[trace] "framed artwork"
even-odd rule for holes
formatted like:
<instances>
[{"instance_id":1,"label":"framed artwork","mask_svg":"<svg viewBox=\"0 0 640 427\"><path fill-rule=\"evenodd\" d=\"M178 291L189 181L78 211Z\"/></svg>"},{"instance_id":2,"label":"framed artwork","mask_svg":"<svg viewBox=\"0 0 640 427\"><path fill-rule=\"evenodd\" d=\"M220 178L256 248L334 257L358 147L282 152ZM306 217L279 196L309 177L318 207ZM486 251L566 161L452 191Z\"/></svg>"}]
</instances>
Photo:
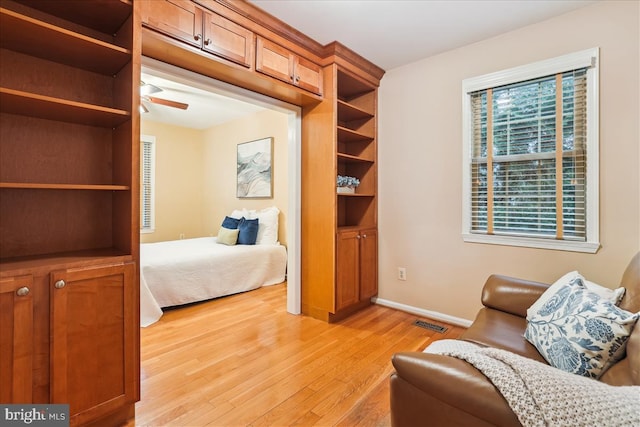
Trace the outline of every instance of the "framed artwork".
<instances>
[{"instance_id":1,"label":"framed artwork","mask_svg":"<svg viewBox=\"0 0 640 427\"><path fill-rule=\"evenodd\" d=\"M268 137L263 139L237 144L237 189L236 196L239 198L273 198L273 174L272 161L273 137Z\"/></svg>"}]
</instances>

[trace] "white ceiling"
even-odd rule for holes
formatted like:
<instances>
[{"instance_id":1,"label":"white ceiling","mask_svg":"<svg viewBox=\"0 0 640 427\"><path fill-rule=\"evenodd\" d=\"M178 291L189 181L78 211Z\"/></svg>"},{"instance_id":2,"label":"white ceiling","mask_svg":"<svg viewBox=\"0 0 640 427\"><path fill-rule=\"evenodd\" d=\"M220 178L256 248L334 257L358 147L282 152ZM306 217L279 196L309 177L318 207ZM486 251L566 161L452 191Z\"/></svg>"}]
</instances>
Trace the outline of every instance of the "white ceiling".
<instances>
[{"instance_id":1,"label":"white ceiling","mask_svg":"<svg viewBox=\"0 0 640 427\"><path fill-rule=\"evenodd\" d=\"M247 0L324 45L337 40L383 69L388 70L449 50L480 41L602 0ZM190 104L186 111L145 102L150 113L141 114L143 120L149 120L198 129L206 129L259 111L263 108L174 81L169 78L143 74L142 80L162 88L163 92L153 95L158 97Z\"/></svg>"},{"instance_id":2,"label":"white ceiling","mask_svg":"<svg viewBox=\"0 0 640 427\"><path fill-rule=\"evenodd\" d=\"M388 70L449 50L473 43L595 3L588 0L296 0L248 0L252 3L324 45L337 40L383 69Z\"/></svg>"},{"instance_id":3,"label":"white ceiling","mask_svg":"<svg viewBox=\"0 0 640 427\"><path fill-rule=\"evenodd\" d=\"M190 104L186 110L156 104L143 100L141 101L150 112L141 114L141 119L201 130L207 129L214 126L262 111L262 107L215 93L213 89L209 91L197 88L191 85L180 83L171 79L158 76L143 72L141 76L141 81L159 87L163 91L150 95L155 97Z\"/></svg>"}]
</instances>

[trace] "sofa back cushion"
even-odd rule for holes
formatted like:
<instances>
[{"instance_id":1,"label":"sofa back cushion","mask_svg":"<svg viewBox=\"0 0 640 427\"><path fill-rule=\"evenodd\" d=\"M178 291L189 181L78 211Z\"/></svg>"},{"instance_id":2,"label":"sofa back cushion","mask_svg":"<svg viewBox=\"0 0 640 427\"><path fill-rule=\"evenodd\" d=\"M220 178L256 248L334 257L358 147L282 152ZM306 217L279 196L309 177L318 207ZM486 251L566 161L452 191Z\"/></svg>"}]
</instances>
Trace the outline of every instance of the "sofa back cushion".
<instances>
[{"instance_id":1,"label":"sofa back cushion","mask_svg":"<svg viewBox=\"0 0 640 427\"><path fill-rule=\"evenodd\" d=\"M631 312L636 312L640 311L640 252L638 252L627 267L623 275L621 282L622 287L626 288L625 295L619 306L624 309Z\"/></svg>"},{"instance_id":2,"label":"sofa back cushion","mask_svg":"<svg viewBox=\"0 0 640 427\"><path fill-rule=\"evenodd\" d=\"M627 343L627 357L612 367L601 377L601 381L613 385L640 385L640 323L637 323ZM622 278L621 285L627 289L624 297L619 306L623 309L635 313L640 312L640 252L638 252L631 261L624 273Z\"/></svg>"}]
</instances>

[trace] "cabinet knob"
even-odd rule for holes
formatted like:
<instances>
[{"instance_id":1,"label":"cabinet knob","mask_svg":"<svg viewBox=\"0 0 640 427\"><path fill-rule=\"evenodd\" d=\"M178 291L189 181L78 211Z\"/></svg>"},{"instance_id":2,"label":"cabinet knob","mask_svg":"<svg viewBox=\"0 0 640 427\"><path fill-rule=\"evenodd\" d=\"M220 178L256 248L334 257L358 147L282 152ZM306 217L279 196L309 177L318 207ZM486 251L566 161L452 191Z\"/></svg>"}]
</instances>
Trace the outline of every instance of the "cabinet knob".
<instances>
[{"instance_id":1,"label":"cabinet knob","mask_svg":"<svg viewBox=\"0 0 640 427\"><path fill-rule=\"evenodd\" d=\"M298 74L295 78L295 81L298 82L299 82L300 78L300 77Z\"/></svg>"},{"instance_id":2,"label":"cabinet knob","mask_svg":"<svg viewBox=\"0 0 640 427\"><path fill-rule=\"evenodd\" d=\"M201 34L198 34L194 35L194 40L199 41L201 38Z\"/></svg>"},{"instance_id":3,"label":"cabinet knob","mask_svg":"<svg viewBox=\"0 0 640 427\"><path fill-rule=\"evenodd\" d=\"M358 239L362 238L360 237L362 236L358 234L356 237Z\"/></svg>"},{"instance_id":4,"label":"cabinet knob","mask_svg":"<svg viewBox=\"0 0 640 427\"><path fill-rule=\"evenodd\" d=\"M204 45L206 45L206 46L210 44L211 43L211 39L207 39L204 41Z\"/></svg>"},{"instance_id":5,"label":"cabinet knob","mask_svg":"<svg viewBox=\"0 0 640 427\"><path fill-rule=\"evenodd\" d=\"M19 296L26 296L30 293L30 289L27 287L22 287L18 289L17 288L16 294Z\"/></svg>"},{"instance_id":6,"label":"cabinet knob","mask_svg":"<svg viewBox=\"0 0 640 427\"><path fill-rule=\"evenodd\" d=\"M57 280L59 281L55 282L54 287L57 289L61 289L65 287L66 285L65 281L63 280Z\"/></svg>"},{"instance_id":7,"label":"cabinet knob","mask_svg":"<svg viewBox=\"0 0 640 427\"><path fill-rule=\"evenodd\" d=\"M365 238L368 236L365 234L364 233L362 237Z\"/></svg>"}]
</instances>

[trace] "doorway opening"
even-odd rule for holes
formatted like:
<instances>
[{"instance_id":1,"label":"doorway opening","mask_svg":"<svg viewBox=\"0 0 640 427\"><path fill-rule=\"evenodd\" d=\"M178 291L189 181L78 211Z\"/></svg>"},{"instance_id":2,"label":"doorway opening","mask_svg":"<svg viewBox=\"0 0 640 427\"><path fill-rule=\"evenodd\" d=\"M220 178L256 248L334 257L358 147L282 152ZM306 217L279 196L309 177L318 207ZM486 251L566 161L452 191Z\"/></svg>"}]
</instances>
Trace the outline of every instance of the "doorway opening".
<instances>
[{"instance_id":1,"label":"doorway opening","mask_svg":"<svg viewBox=\"0 0 640 427\"><path fill-rule=\"evenodd\" d=\"M160 79L196 89L200 93L207 93L211 95L210 104L224 102L225 98L230 103L245 103L249 111L254 107L254 111L262 109L278 112L286 115L287 127L287 197L286 220L287 252L287 312L294 314L301 314L300 262L301 184L301 108L285 102L235 86L162 62L146 57L142 57L142 74L148 78L155 78ZM226 109L223 106L221 111L235 109L231 107ZM165 112L172 108L164 106ZM143 108L149 109L149 105Z\"/></svg>"}]
</instances>

